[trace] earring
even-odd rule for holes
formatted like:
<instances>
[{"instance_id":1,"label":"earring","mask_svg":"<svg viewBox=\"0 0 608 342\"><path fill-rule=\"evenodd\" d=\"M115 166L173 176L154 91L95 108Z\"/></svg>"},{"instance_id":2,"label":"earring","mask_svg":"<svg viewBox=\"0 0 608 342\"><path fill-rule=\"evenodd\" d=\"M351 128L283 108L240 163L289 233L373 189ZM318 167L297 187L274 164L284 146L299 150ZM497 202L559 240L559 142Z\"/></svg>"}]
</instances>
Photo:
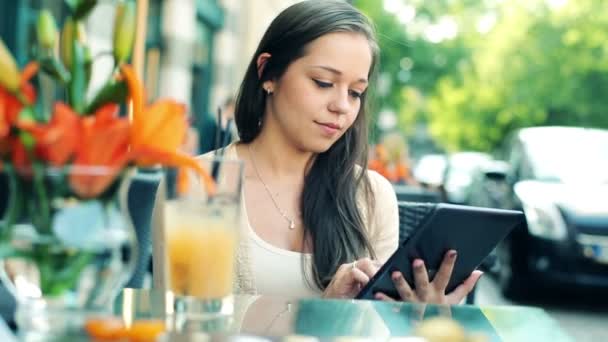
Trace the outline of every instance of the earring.
<instances>
[{"instance_id":1,"label":"earring","mask_svg":"<svg viewBox=\"0 0 608 342\"><path fill-rule=\"evenodd\" d=\"M265 90L266 90L267 95L272 95L272 92L270 88L266 88Z\"/></svg>"}]
</instances>

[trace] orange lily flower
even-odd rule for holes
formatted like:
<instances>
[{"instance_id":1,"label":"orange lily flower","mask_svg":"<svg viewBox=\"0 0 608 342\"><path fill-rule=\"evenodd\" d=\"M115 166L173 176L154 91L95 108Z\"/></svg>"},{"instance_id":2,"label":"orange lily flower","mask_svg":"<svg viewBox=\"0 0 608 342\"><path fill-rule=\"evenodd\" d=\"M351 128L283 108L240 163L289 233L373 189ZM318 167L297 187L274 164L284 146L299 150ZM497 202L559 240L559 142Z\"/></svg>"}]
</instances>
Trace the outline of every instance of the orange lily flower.
<instances>
[{"instance_id":1,"label":"orange lily flower","mask_svg":"<svg viewBox=\"0 0 608 342\"><path fill-rule=\"evenodd\" d=\"M8 137L11 127L15 122L24 105L23 101L20 101L19 97L0 86L0 156L5 155L9 152L10 144ZM29 104L35 103L36 98L36 93L34 88L28 81L35 75L38 70L38 63L32 62L27 65L23 70L20 76L20 83L19 94L22 100Z\"/></svg>"},{"instance_id":2,"label":"orange lily flower","mask_svg":"<svg viewBox=\"0 0 608 342\"><path fill-rule=\"evenodd\" d=\"M21 140L17 137L9 137L9 143L11 147L11 158L14 166L18 171L23 172L29 172L31 165L31 160L29 155L27 149Z\"/></svg>"},{"instance_id":3,"label":"orange lily flower","mask_svg":"<svg viewBox=\"0 0 608 342\"><path fill-rule=\"evenodd\" d=\"M28 82L37 72L39 67L37 63L31 61L23 70L20 76L20 86L17 96L0 86L0 117L0 121L3 120L9 125L14 123L24 105L29 105L35 102L36 98L36 93L34 87ZM2 136L2 127L0 123L0 139Z\"/></svg>"},{"instance_id":4,"label":"orange lily flower","mask_svg":"<svg viewBox=\"0 0 608 342\"><path fill-rule=\"evenodd\" d=\"M73 191L83 198L91 198L100 194L115 180L117 175L129 161L129 123L127 119L118 117L118 106L114 104L108 104L99 109L94 116L86 117L81 120L81 133L80 140L76 147L72 171L70 175L70 184ZM79 168L103 167L97 175L89 173L78 173Z\"/></svg>"},{"instance_id":5,"label":"orange lily flower","mask_svg":"<svg viewBox=\"0 0 608 342\"><path fill-rule=\"evenodd\" d=\"M0 110L0 157L8 153L9 149L8 138L8 136L10 132L10 127L6 118L4 114L5 113L1 111L1 107Z\"/></svg>"},{"instance_id":6,"label":"orange lily flower","mask_svg":"<svg viewBox=\"0 0 608 342\"><path fill-rule=\"evenodd\" d=\"M122 65L121 70L126 80L132 102L133 110L131 133L131 151L137 165L148 166L160 163L167 166L192 168L200 174L209 192L215 192L215 184L213 180L194 158L179 150L185 139L188 127L185 106L172 100L165 99L157 101L151 105L147 105L142 84L136 76L134 71L129 65Z\"/></svg>"},{"instance_id":7,"label":"orange lily flower","mask_svg":"<svg viewBox=\"0 0 608 342\"><path fill-rule=\"evenodd\" d=\"M136 76L133 69L129 66L123 66L121 70L128 84L130 96L133 101L133 112L131 136L132 147L137 156L136 163L143 166L150 166L159 162L155 157L139 153L139 149L152 150L162 152L176 152L183 142L188 128L186 113L186 109L184 105L168 99L160 100L150 105L145 104L146 100L142 84Z\"/></svg>"},{"instance_id":8,"label":"orange lily flower","mask_svg":"<svg viewBox=\"0 0 608 342\"><path fill-rule=\"evenodd\" d=\"M52 165L58 167L63 166L73 155L77 146L80 130L80 117L68 105L58 102L55 106L52 118L48 124L41 124L29 121L18 123L20 128L30 132L34 136L36 143L36 155L48 162Z\"/></svg>"}]
</instances>

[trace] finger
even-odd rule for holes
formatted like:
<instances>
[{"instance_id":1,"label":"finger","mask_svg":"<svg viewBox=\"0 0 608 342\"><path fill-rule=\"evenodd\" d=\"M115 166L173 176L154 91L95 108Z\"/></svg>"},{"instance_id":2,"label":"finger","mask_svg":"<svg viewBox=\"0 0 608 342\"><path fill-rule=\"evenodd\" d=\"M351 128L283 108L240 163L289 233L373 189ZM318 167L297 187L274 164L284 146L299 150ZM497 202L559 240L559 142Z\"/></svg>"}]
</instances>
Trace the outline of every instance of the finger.
<instances>
[{"instance_id":1,"label":"finger","mask_svg":"<svg viewBox=\"0 0 608 342\"><path fill-rule=\"evenodd\" d=\"M396 288L402 300L406 301L413 302L417 301L415 294L411 287L400 272L393 272L391 277Z\"/></svg>"},{"instance_id":2,"label":"finger","mask_svg":"<svg viewBox=\"0 0 608 342\"><path fill-rule=\"evenodd\" d=\"M413 263L414 274L415 290L418 299L425 302L429 291L429 283L428 274L423 260L419 259L415 259Z\"/></svg>"},{"instance_id":3,"label":"finger","mask_svg":"<svg viewBox=\"0 0 608 342\"><path fill-rule=\"evenodd\" d=\"M378 268L372 260L368 258L364 258L359 260L356 262L356 268L357 268L364 272L370 278L374 276L378 269Z\"/></svg>"},{"instance_id":4,"label":"finger","mask_svg":"<svg viewBox=\"0 0 608 342\"><path fill-rule=\"evenodd\" d=\"M353 268L352 265L352 263L347 263L349 264L343 264L339 266L336 272L336 276L346 274Z\"/></svg>"},{"instance_id":5,"label":"finger","mask_svg":"<svg viewBox=\"0 0 608 342\"><path fill-rule=\"evenodd\" d=\"M464 298L474 287L479 279L483 274L483 272L477 270L472 272L472 273L463 283L459 285L456 289L446 296L448 299L448 304L457 304L461 302Z\"/></svg>"},{"instance_id":6,"label":"finger","mask_svg":"<svg viewBox=\"0 0 608 342\"><path fill-rule=\"evenodd\" d=\"M352 268L351 273L352 279L356 282L363 286L367 284L369 282L370 278L370 277L361 270L357 268Z\"/></svg>"},{"instance_id":7,"label":"finger","mask_svg":"<svg viewBox=\"0 0 608 342\"><path fill-rule=\"evenodd\" d=\"M374 296L375 299L385 301L393 302L396 300L388 296L383 293L379 292L377 292Z\"/></svg>"},{"instance_id":8,"label":"finger","mask_svg":"<svg viewBox=\"0 0 608 342\"><path fill-rule=\"evenodd\" d=\"M457 252L454 250L449 250L445 255L438 272L432 281L435 288L440 291L444 294L452 274L455 263L457 256Z\"/></svg>"},{"instance_id":9,"label":"finger","mask_svg":"<svg viewBox=\"0 0 608 342\"><path fill-rule=\"evenodd\" d=\"M353 276L351 274L352 267L352 263L347 263L349 264L343 264L339 266L334 276L331 281L330 285L333 283L343 283L347 278L347 281L352 281Z\"/></svg>"}]
</instances>

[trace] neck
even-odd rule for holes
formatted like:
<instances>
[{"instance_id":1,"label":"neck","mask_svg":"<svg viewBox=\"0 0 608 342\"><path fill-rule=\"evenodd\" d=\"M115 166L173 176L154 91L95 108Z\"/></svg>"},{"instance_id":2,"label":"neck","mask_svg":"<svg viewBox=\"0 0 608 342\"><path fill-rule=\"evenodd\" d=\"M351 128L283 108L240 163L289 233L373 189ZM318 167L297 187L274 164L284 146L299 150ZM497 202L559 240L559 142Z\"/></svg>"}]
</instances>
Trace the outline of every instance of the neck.
<instances>
[{"instance_id":1,"label":"neck","mask_svg":"<svg viewBox=\"0 0 608 342\"><path fill-rule=\"evenodd\" d=\"M299 149L295 146L287 139L279 134L280 130L267 126L274 124L268 121L267 124L262 130L257 138L250 143L250 151L258 168L263 168L267 176L276 179L282 179L289 178L302 179L314 155L312 152Z\"/></svg>"}]
</instances>

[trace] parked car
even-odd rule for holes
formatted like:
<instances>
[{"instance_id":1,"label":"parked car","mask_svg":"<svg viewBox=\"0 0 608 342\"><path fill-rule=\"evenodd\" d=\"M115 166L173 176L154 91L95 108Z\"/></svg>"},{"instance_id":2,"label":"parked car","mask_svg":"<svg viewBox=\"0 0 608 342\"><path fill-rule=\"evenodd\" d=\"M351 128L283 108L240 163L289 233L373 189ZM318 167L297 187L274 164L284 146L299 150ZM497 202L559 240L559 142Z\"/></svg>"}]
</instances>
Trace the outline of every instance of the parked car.
<instances>
[{"instance_id":1,"label":"parked car","mask_svg":"<svg viewBox=\"0 0 608 342\"><path fill-rule=\"evenodd\" d=\"M503 293L508 297L515 298L526 294L534 284L546 286L552 284L583 286L608 289L608 130L567 127L533 127L519 130L510 141L508 150L510 167L507 175L509 208L524 210L527 226L514 231L497 249L500 266L498 274L499 283Z\"/></svg>"},{"instance_id":2,"label":"parked car","mask_svg":"<svg viewBox=\"0 0 608 342\"><path fill-rule=\"evenodd\" d=\"M413 170L413 174L415 181L427 188L438 188L443 185L443 179L447 163L447 159L445 155L441 154L428 154L422 156L417 162Z\"/></svg>"},{"instance_id":3,"label":"parked car","mask_svg":"<svg viewBox=\"0 0 608 342\"><path fill-rule=\"evenodd\" d=\"M509 165L505 161L499 160L490 160L483 163L473 171L472 179L468 191L468 204L474 206L497 208L503 208L512 207L507 196L509 192L507 180L507 173L509 169Z\"/></svg>"},{"instance_id":4,"label":"parked car","mask_svg":"<svg viewBox=\"0 0 608 342\"><path fill-rule=\"evenodd\" d=\"M458 204L469 204L470 188L473 181L473 177L476 171L483 164L493 159L489 154L480 152L471 152L459 152L451 154L448 156L443 179L443 189L445 193L445 198L447 202Z\"/></svg>"}]
</instances>

